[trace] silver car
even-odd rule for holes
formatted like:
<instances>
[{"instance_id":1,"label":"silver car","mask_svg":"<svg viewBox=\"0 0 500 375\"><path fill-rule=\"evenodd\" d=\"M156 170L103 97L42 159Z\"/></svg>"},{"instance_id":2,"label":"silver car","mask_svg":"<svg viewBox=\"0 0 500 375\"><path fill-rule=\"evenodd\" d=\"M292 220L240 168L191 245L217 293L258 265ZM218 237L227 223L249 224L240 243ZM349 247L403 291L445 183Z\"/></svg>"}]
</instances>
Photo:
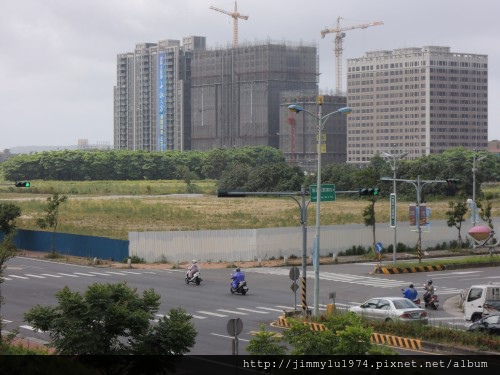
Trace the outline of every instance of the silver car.
<instances>
[{"instance_id":1,"label":"silver car","mask_svg":"<svg viewBox=\"0 0 500 375\"><path fill-rule=\"evenodd\" d=\"M366 319L389 322L393 321L410 322L418 322L424 324L428 324L428 316L426 311L418 306L408 299L400 297L380 297L370 299L360 305L349 308L349 311L356 313Z\"/></svg>"}]
</instances>

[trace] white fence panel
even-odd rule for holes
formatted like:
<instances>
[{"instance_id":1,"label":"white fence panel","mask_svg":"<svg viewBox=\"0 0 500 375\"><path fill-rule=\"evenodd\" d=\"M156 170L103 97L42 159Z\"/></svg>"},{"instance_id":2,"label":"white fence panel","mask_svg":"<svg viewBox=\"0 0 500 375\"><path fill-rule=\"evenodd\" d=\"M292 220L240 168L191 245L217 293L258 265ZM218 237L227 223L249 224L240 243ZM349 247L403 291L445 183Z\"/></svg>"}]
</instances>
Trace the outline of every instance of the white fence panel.
<instances>
[{"instance_id":1,"label":"white fence panel","mask_svg":"<svg viewBox=\"0 0 500 375\"><path fill-rule=\"evenodd\" d=\"M157 262L166 261L174 263L189 262L193 259L204 261L250 261L259 259L263 260L293 255L298 257L302 256L303 249L302 230L300 226L290 228L273 228L259 229L195 231L151 232L129 232L129 254L138 256L148 262ZM339 252L355 246L362 246L366 248L372 245L372 228L361 224L322 226L320 233L320 250L321 256L335 255ZM430 231L422 230L422 250L437 244L458 239L457 229L448 227L445 220L436 220L431 223ZM404 243L411 247L415 247L418 239L418 233L410 230L408 222L397 222L397 242ZM376 228L376 241L382 243L385 249L393 243L394 232L386 223L377 223ZM316 229L312 226L307 228L307 257L311 255ZM464 222L461 233L464 240L470 225Z\"/></svg>"},{"instance_id":2,"label":"white fence panel","mask_svg":"<svg viewBox=\"0 0 500 375\"><path fill-rule=\"evenodd\" d=\"M148 262L157 262L166 261L174 263L186 262L195 259L202 261L241 261L255 258L255 230L250 229L246 230L227 230L205 231L185 231L163 232L129 232L129 254L138 256Z\"/></svg>"}]
</instances>

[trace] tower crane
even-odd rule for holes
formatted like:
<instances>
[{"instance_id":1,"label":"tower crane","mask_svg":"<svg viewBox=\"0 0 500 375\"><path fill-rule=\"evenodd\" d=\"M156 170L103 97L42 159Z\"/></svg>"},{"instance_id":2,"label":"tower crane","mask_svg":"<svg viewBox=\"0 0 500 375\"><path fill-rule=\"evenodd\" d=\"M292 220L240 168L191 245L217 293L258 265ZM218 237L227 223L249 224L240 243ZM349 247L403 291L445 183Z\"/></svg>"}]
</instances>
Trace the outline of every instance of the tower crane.
<instances>
[{"instance_id":1,"label":"tower crane","mask_svg":"<svg viewBox=\"0 0 500 375\"><path fill-rule=\"evenodd\" d=\"M336 27L330 29L326 28L320 32L323 39L327 33L335 33L335 48L334 48L336 63L336 94L341 96L342 90L342 64L343 42L343 38L345 38L345 34L344 31L355 29L364 29L371 26L376 26L385 24L381 21L378 21L369 23L352 26L344 27L340 27L340 23L341 17L338 17Z\"/></svg>"},{"instance_id":2,"label":"tower crane","mask_svg":"<svg viewBox=\"0 0 500 375\"><path fill-rule=\"evenodd\" d=\"M233 46L234 48L238 47L238 19L248 20L249 16L247 16L240 14L237 10L237 2L235 2L234 11L232 12L217 8L213 6L210 6L210 9L217 11L230 16L233 18Z\"/></svg>"}]
</instances>

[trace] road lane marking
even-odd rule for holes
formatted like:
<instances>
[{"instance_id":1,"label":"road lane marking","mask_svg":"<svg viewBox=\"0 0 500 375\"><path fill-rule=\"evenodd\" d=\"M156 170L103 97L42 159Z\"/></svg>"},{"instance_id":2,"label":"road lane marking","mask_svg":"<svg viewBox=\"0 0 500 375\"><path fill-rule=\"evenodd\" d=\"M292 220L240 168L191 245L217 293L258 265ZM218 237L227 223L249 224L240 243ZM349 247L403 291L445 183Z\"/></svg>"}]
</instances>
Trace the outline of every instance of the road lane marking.
<instances>
[{"instance_id":1,"label":"road lane marking","mask_svg":"<svg viewBox=\"0 0 500 375\"><path fill-rule=\"evenodd\" d=\"M60 275L71 277L73 277L78 278L79 276L71 274L61 273L57 273Z\"/></svg>"},{"instance_id":2,"label":"road lane marking","mask_svg":"<svg viewBox=\"0 0 500 375\"><path fill-rule=\"evenodd\" d=\"M214 333L211 333L211 335L227 338L232 339L234 339L234 337L232 336L223 335ZM240 341L242 341L249 342L250 340L239 338L237 339Z\"/></svg>"},{"instance_id":3,"label":"road lane marking","mask_svg":"<svg viewBox=\"0 0 500 375\"><path fill-rule=\"evenodd\" d=\"M235 311L233 310L217 309L217 311L224 312L231 314L245 315L249 315L247 313Z\"/></svg>"},{"instance_id":4,"label":"road lane marking","mask_svg":"<svg viewBox=\"0 0 500 375\"><path fill-rule=\"evenodd\" d=\"M74 272L75 275L88 276L93 277L96 275L85 273Z\"/></svg>"},{"instance_id":5,"label":"road lane marking","mask_svg":"<svg viewBox=\"0 0 500 375\"><path fill-rule=\"evenodd\" d=\"M200 319L206 319L207 317L197 315L191 314L190 314L193 318Z\"/></svg>"},{"instance_id":6,"label":"road lane marking","mask_svg":"<svg viewBox=\"0 0 500 375\"><path fill-rule=\"evenodd\" d=\"M131 271L121 271L122 273L127 274L141 275L143 273Z\"/></svg>"},{"instance_id":7,"label":"road lane marking","mask_svg":"<svg viewBox=\"0 0 500 375\"><path fill-rule=\"evenodd\" d=\"M46 278L44 276L29 274L25 274L25 276L44 279Z\"/></svg>"},{"instance_id":8,"label":"road lane marking","mask_svg":"<svg viewBox=\"0 0 500 375\"><path fill-rule=\"evenodd\" d=\"M21 325L20 328L22 328L33 331L34 332L39 332L38 330L31 326L27 325Z\"/></svg>"},{"instance_id":9,"label":"road lane marking","mask_svg":"<svg viewBox=\"0 0 500 375\"><path fill-rule=\"evenodd\" d=\"M266 307L256 307L256 308L272 311L279 312L283 312L283 310L282 309L278 309Z\"/></svg>"},{"instance_id":10,"label":"road lane marking","mask_svg":"<svg viewBox=\"0 0 500 375\"><path fill-rule=\"evenodd\" d=\"M111 274L122 275L126 275L126 273L120 272L106 271L106 273Z\"/></svg>"},{"instance_id":11,"label":"road lane marking","mask_svg":"<svg viewBox=\"0 0 500 375\"><path fill-rule=\"evenodd\" d=\"M90 271L90 273L97 275L107 276L111 276L110 274L106 273L98 272Z\"/></svg>"},{"instance_id":12,"label":"road lane marking","mask_svg":"<svg viewBox=\"0 0 500 375\"><path fill-rule=\"evenodd\" d=\"M7 275L7 276L15 278L23 279L27 279L26 280L30 278L28 277L21 276L15 275Z\"/></svg>"},{"instance_id":13,"label":"road lane marking","mask_svg":"<svg viewBox=\"0 0 500 375\"><path fill-rule=\"evenodd\" d=\"M42 274L40 275L51 277L57 278L61 278L63 276L58 275L48 274Z\"/></svg>"},{"instance_id":14,"label":"road lane marking","mask_svg":"<svg viewBox=\"0 0 500 375\"><path fill-rule=\"evenodd\" d=\"M219 314L211 312L205 311L197 311L197 313L203 314L210 315L218 317L228 317L228 315Z\"/></svg>"},{"instance_id":15,"label":"road lane marking","mask_svg":"<svg viewBox=\"0 0 500 375\"><path fill-rule=\"evenodd\" d=\"M254 310L246 308L235 308L238 310L246 311L256 313L263 314L267 314L270 312L262 311Z\"/></svg>"},{"instance_id":16,"label":"road lane marking","mask_svg":"<svg viewBox=\"0 0 500 375\"><path fill-rule=\"evenodd\" d=\"M4 277L3 280L12 281L13 279L6 277Z\"/></svg>"}]
</instances>

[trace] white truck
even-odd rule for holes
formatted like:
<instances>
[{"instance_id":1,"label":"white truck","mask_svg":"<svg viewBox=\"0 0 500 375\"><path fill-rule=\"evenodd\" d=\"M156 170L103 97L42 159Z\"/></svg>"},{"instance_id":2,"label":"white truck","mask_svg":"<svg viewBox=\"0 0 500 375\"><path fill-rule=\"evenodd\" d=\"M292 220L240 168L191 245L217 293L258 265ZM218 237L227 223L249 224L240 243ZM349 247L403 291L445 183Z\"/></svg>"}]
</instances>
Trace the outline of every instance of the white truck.
<instances>
[{"instance_id":1,"label":"white truck","mask_svg":"<svg viewBox=\"0 0 500 375\"><path fill-rule=\"evenodd\" d=\"M474 322L485 316L496 313L500 313L500 283L489 283L491 284L472 285L466 292L463 304L465 320Z\"/></svg>"}]
</instances>

